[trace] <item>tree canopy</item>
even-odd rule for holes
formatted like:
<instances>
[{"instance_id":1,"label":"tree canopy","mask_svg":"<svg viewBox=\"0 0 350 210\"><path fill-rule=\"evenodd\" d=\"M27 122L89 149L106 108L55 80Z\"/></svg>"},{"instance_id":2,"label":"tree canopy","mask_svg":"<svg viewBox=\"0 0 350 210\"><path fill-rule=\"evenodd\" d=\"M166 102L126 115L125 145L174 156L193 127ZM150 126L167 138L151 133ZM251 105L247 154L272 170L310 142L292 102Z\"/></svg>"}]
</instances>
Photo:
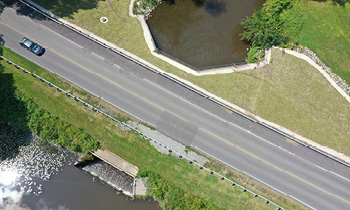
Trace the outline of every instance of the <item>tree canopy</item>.
<instances>
[{"instance_id":1,"label":"tree canopy","mask_svg":"<svg viewBox=\"0 0 350 210\"><path fill-rule=\"evenodd\" d=\"M264 4L263 8L257 11L250 17L245 18L241 21L244 31L241 35L242 39L247 41L249 43L254 47L265 48L274 45L281 45L286 43L289 41L298 41L298 36L302 27L303 23L301 14L294 8L291 0L269 0Z\"/></svg>"}]
</instances>

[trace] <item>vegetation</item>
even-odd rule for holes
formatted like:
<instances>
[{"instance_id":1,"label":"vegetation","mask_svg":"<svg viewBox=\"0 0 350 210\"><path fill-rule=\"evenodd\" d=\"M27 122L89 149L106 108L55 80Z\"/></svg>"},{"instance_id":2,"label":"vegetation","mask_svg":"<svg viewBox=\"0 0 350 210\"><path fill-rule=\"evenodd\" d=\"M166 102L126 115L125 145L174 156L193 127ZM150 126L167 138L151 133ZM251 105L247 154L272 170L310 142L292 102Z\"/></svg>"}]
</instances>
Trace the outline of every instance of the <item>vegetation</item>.
<instances>
[{"instance_id":1,"label":"vegetation","mask_svg":"<svg viewBox=\"0 0 350 210\"><path fill-rule=\"evenodd\" d=\"M9 74L0 73L0 90L2 94L0 96L0 124L8 125L9 129L15 129L20 133L27 132L29 130L44 139L56 144L67 148L73 151L81 153L85 153L91 150L95 150L99 147L99 143L83 130L69 124L54 116L40 107L27 97L20 93L13 85L14 82ZM23 138L20 138L14 142L7 143L3 140L1 143L7 150L12 151L19 147L19 142L23 145ZM11 152L7 152L9 153L3 154L8 156ZM4 133L7 130L5 125Z\"/></svg>"},{"instance_id":2,"label":"vegetation","mask_svg":"<svg viewBox=\"0 0 350 210\"><path fill-rule=\"evenodd\" d=\"M260 56L256 55L259 50L275 45L275 46L284 45L289 41L298 42L299 34L303 24L302 20L301 15L297 9L295 9L291 0L268 0L263 6L263 8L255 12L252 16L242 20L241 23L243 27L244 31L241 35L242 39L248 42L251 46L250 52L248 54L248 62L256 62Z\"/></svg>"},{"instance_id":3,"label":"vegetation","mask_svg":"<svg viewBox=\"0 0 350 210\"><path fill-rule=\"evenodd\" d=\"M132 10L134 15L149 15L149 12L161 2L161 0L135 0L133 5L133 9Z\"/></svg>"},{"instance_id":4,"label":"vegetation","mask_svg":"<svg viewBox=\"0 0 350 210\"><path fill-rule=\"evenodd\" d=\"M273 45L278 46L285 46L290 42L308 47L318 55L325 64L331 68L333 72L349 83L350 79L350 25L348 20L350 19L350 0L325 0L321 1L313 0L301 0L297 1L285 0L268 0L261 10L257 11L251 16L241 21L243 27L245 31L241 34L242 39L251 44L251 48L248 54L248 62L255 62L261 57L259 54L263 48Z\"/></svg>"},{"instance_id":5,"label":"vegetation","mask_svg":"<svg viewBox=\"0 0 350 210\"><path fill-rule=\"evenodd\" d=\"M319 58L339 76L346 81L350 86L350 9L350 5L349 1L341 0L338 1L334 0L317 1L307 0L295 2L295 8L297 8L299 12L303 14L303 18L304 24L300 34L299 43L306 46L316 53Z\"/></svg>"},{"instance_id":6,"label":"vegetation","mask_svg":"<svg viewBox=\"0 0 350 210\"><path fill-rule=\"evenodd\" d=\"M339 152L350 155L350 114L350 105L329 83L316 69L305 61L283 52L280 50L276 49L272 51L272 62L269 66L259 69L233 74L214 75L201 77L203 82L208 82L204 89L215 89L216 84L212 81L226 81L219 85L221 89L211 92L217 95L224 96L227 100L239 105L241 107L254 113L263 118L274 122L316 142L334 149Z\"/></svg>"},{"instance_id":7,"label":"vegetation","mask_svg":"<svg viewBox=\"0 0 350 210\"><path fill-rule=\"evenodd\" d=\"M137 177L147 177L147 184L149 185L148 194L152 196L156 201L158 201L163 209L198 209L207 210L214 209L216 210L223 209L216 206L211 202L207 201L204 201L197 196L193 196L180 188L173 185L161 178L159 174L149 171L140 170Z\"/></svg>"},{"instance_id":8,"label":"vegetation","mask_svg":"<svg viewBox=\"0 0 350 210\"><path fill-rule=\"evenodd\" d=\"M13 85L23 96L28 98L40 106L59 119L68 123L89 133L94 139L98 139L101 143L101 147L117 154L129 162L144 170L153 172L159 174L164 182L170 185L181 189L185 197L195 197L201 200L206 205L211 203L219 208L232 209L272 209L273 205L267 205L261 200L248 193L244 193L239 188L233 187L225 181L222 181L217 177L196 168L192 165L171 155L163 155L153 148L150 143L135 133L124 129L99 113L90 111L81 104L76 102L37 79L16 69L13 65L9 66L3 62L1 63L6 65L4 74L13 79ZM303 209L301 205L287 197L280 194L247 177L237 180L238 183L242 184L282 206L287 206L291 209ZM59 77L50 74L41 68L19 56L4 48L4 56L13 58L14 62L21 62L25 66L31 66L34 71L39 75L47 74L64 84ZM72 92L78 93L78 91L72 86L65 84ZM246 185L248 182L251 188ZM241 175L240 172L234 172Z\"/></svg>"},{"instance_id":9,"label":"vegetation","mask_svg":"<svg viewBox=\"0 0 350 210\"><path fill-rule=\"evenodd\" d=\"M28 127L37 135L44 139L56 144L67 148L75 152L82 153L86 153L90 150L95 150L99 148L99 143L88 134L81 129L71 125L71 124L62 121L58 118L52 115L48 112L39 107L30 100L23 98L21 100L27 104L27 111Z\"/></svg>"},{"instance_id":10,"label":"vegetation","mask_svg":"<svg viewBox=\"0 0 350 210\"><path fill-rule=\"evenodd\" d=\"M261 59L265 56L265 51L260 47L256 46L252 46L249 51L248 53L248 57L247 59L248 63L253 63L259 61Z\"/></svg>"}]
</instances>

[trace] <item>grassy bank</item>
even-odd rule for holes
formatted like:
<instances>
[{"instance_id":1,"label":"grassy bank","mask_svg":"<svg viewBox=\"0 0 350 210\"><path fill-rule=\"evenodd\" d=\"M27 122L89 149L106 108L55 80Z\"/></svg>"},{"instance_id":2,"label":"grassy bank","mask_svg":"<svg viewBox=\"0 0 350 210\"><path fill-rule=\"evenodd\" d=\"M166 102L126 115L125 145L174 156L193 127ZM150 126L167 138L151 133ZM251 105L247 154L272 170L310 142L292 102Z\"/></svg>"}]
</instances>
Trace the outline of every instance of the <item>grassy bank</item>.
<instances>
[{"instance_id":1,"label":"grassy bank","mask_svg":"<svg viewBox=\"0 0 350 210\"><path fill-rule=\"evenodd\" d=\"M26 97L55 116L68 123L84 130L95 139L100 141L102 147L111 151L117 154L126 160L142 169L157 173L167 182L182 189L189 196L196 196L212 203L221 208L230 209L272 209L273 205L267 205L260 199L256 198L236 187L232 187L228 182L220 180L216 177L196 168L184 161L168 155L162 155L158 152L146 141L134 133L124 130L107 118L86 108L79 103L50 87L46 84L35 78L16 69L13 65L9 66L3 61L0 63L5 66L4 73L12 77L14 86ZM263 195L282 206L291 209L298 209L303 208L299 204L271 190L267 189L260 184L236 172L232 171L228 176L232 178L238 178L238 182ZM60 83L65 86L73 92L80 93L75 88L37 66L16 55L7 49L4 49L4 56L12 58L14 62L20 63L24 66L29 66L39 75L45 75ZM99 100L92 97L82 95L82 97L90 97L91 100ZM109 112L114 112L111 108Z\"/></svg>"},{"instance_id":2,"label":"grassy bank","mask_svg":"<svg viewBox=\"0 0 350 210\"><path fill-rule=\"evenodd\" d=\"M350 85L350 2L344 5L336 3L338 1L327 0L321 1L302 0L294 2L299 11L303 14L304 24L300 36L300 43L308 47L318 55L318 57L338 75Z\"/></svg>"},{"instance_id":3,"label":"grassy bank","mask_svg":"<svg viewBox=\"0 0 350 210\"><path fill-rule=\"evenodd\" d=\"M260 69L233 74L209 76L201 77L203 82L213 80L225 80L226 82L219 85L223 88L212 92L217 95L225 95L229 101L233 102L248 110L250 110L263 118L272 120L276 123L292 130L301 135L309 138L321 144L326 145L340 152L350 155L350 114L350 105L328 82L319 72L305 61L284 53L277 49L272 52L272 63L267 67ZM211 85L205 85L205 89L210 89Z\"/></svg>"},{"instance_id":4,"label":"grassy bank","mask_svg":"<svg viewBox=\"0 0 350 210\"><path fill-rule=\"evenodd\" d=\"M128 16L128 11L130 0L115 0L101 1L82 6L83 0L75 0L73 5L72 1L43 0L34 1L71 22L83 27L129 51L163 69L168 72L173 73L239 106L268 120L279 124L299 134L344 153L350 156L349 143L349 104L341 98L317 71L308 64L300 60L285 56L273 57L274 62L270 67L259 70L255 70L238 73L197 77L184 72L151 55L144 40L142 29L138 21ZM330 62L341 65L350 61L348 57L349 53L342 53L348 45L346 41L339 39L333 41L322 37L318 42L314 41L315 47L322 49L327 45L333 50L336 60L329 61L325 60L326 63L342 76L347 74L345 70L337 70ZM311 19L306 21L301 37L302 44L307 40L306 35L318 36L324 33L331 35L332 31L327 28L332 22L326 25L316 24ZM345 18L348 10L327 4L329 2L300 1L298 5L309 5L302 14L306 17L310 14L320 14L313 11L312 5L322 4L334 9L334 13L329 13L325 10L320 12L324 17L324 13L331 17L321 21L328 21L338 16L337 11L342 9ZM349 37L345 33L350 24L345 24L348 19L337 18L338 23L330 28L342 25L344 34L342 37ZM98 18L103 15L109 17L109 22L105 24L100 23ZM317 32L312 28L306 33L308 26L321 27ZM323 55L329 59L335 59L327 53ZM334 43L343 48L337 52L338 48L334 47ZM318 51L310 44L311 49L316 51L320 55ZM294 63L290 62L291 58ZM339 36L341 31L339 28Z\"/></svg>"}]
</instances>

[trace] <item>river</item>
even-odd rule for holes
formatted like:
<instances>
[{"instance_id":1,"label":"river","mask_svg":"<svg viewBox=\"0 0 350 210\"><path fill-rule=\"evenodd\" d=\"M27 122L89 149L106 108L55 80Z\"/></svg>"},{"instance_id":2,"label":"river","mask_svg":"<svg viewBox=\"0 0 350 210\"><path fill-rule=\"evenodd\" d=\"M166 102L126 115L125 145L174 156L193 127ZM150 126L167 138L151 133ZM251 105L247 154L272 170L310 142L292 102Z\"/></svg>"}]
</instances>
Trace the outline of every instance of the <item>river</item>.
<instances>
[{"instance_id":1,"label":"river","mask_svg":"<svg viewBox=\"0 0 350 210\"><path fill-rule=\"evenodd\" d=\"M135 209L148 210L160 209L157 203L151 200L133 200L102 183L89 174L78 168L73 165L76 157L68 151L49 146L49 149L45 146L39 143L38 139L33 139L29 145L21 146L18 153L14 158L1 160L0 165L0 210L26 210L30 209L57 210L71 210L75 209L79 210L102 209L106 210L110 209L131 210Z\"/></svg>"}]
</instances>

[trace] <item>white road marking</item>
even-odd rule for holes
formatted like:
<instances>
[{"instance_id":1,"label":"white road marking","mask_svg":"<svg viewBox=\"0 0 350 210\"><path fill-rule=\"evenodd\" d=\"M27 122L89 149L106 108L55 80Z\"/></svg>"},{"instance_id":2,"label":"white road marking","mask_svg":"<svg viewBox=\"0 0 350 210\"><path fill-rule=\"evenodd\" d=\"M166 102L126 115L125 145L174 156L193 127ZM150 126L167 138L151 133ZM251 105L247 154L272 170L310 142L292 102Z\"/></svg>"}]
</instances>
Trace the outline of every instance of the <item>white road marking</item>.
<instances>
[{"instance_id":1,"label":"white road marking","mask_svg":"<svg viewBox=\"0 0 350 210\"><path fill-rule=\"evenodd\" d=\"M290 197L305 205L306 206L311 209L315 210L317 209L313 207L298 199L291 195L287 195Z\"/></svg>"},{"instance_id":2,"label":"white road marking","mask_svg":"<svg viewBox=\"0 0 350 210\"><path fill-rule=\"evenodd\" d=\"M295 156L295 154L287 150L280 146L278 146L278 148L288 153L293 156Z\"/></svg>"},{"instance_id":3,"label":"white road marking","mask_svg":"<svg viewBox=\"0 0 350 210\"><path fill-rule=\"evenodd\" d=\"M319 168L324 171L328 171L328 170L321 167L315 164L315 166Z\"/></svg>"},{"instance_id":4,"label":"white road marking","mask_svg":"<svg viewBox=\"0 0 350 210\"><path fill-rule=\"evenodd\" d=\"M350 180L332 171L328 171L331 173L349 182L350 182Z\"/></svg>"},{"instance_id":5,"label":"white road marking","mask_svg":"<svg viewBox=\"0 0 350 210\"><path fill-rule=\"evenodd\" d=\"M334 172L323 168L315 164L315 166L319 168L324 171L328 172L334 175L347 181L350 182L350 179L344 177Z\"/></svg>"},{"instance_id":6,"label":"white road marking","mask_svg":"<svg viewBox=\"0 0 350 210\"><path fill-rule=\"evenodd\" d=\"M105 60L105 58L101 56L100 55L95 53L96 52L91 52L91 54L101 59L101 60Z\"/></svg>"},{"instance_id":7,"label":"white road marking","mask_svg":"<svg viewBox=\"0 0 350 210\"><path fill-rule=\"evenodd\" d=\"M294 156L295 154L281 147L276 145L269 141L251 132L251 131L241 127L229 121L225 120L218 116L208 111L201 108L189 101L172 92L153 82L145 78L143 80L164 91L174 96L196 108L197 108L206 113L220 120L225 123L231 124L231 125L236 127L257 138L271 145L276 147L289 154Z\"/></svg>"},{"instance_id":8,"label":"white road marking","mask_svg":"<svg viewBox=\"0 0 350 210\"><path fill-rule=\"evenodd\" d=\"M254 179L271 188L281 193L282 194L287 195L287 194L280 190L270 185L265 182L264 182L257 178L244 171L241 171L244 173Z\"/></svg>"},{"instance_id":9,"label":"white road marking","mask_svg":"<svg viewBox=\"0 0 350 210\"><path fill-rule=\"evenodd\" d=\"M56 32L49 28L41 24L40 23L40 27L42 27L56 35L75 45L79 47L79 48L83 48L82 46L69 39L68 38L63 36L57 32ZM26 16L25 17L25 18L35 23L36 25L37 23L33 21L33 20Z\"/></svg>"}]
</instances>

